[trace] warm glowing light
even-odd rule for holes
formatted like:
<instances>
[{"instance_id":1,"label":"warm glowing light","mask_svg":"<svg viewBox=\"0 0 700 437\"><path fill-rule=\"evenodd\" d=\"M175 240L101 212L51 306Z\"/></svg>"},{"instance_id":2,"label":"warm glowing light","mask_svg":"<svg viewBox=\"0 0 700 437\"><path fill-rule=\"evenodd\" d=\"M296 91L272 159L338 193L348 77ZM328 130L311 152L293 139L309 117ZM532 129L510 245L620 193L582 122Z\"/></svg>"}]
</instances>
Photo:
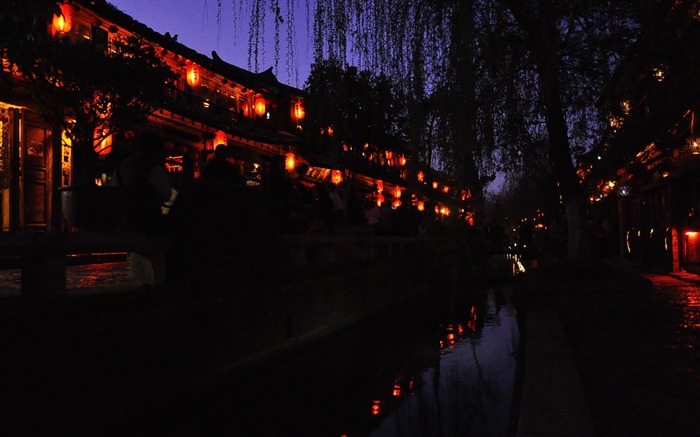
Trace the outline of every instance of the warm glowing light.
<instances>
[{"instance_id":1,"label":"warm glowing light","mask_svg":"<svg viewBox=\"0 0 700 437\"><path fill-rule=\"evenodd\" d=\"M305 110L302 104L301 100L297 100L294 104L293 109L293 116L296 121L298 121L302 120L305 116Z\"/></svg>"},{"instance_id":2,"label":"warm glowing light","mask_svg":"<svg viewBox=\"0 0 700 437\"><path fill-rule=\"evenodd\" d=\"M254 102L254 109L255 113L259 116L263 116L266 112L266 104L265 99L261 96L257 96Z\"/></svg>"},{"instance_id":3,"label":"warm glowing light","mask_svg":"<svg viewBox=\"0 0 700 437\"><path fill-rule=\"evenodd\" d=\"M689 231L685 232L685 235L690 238L696 238L698 234L698 232L696 231Z\"/></svg>"},{"instance_id":4,"label":"warm glowing light","mask_svg":"<svg viewBox=\"0 0 700 437\"><path fill-rule=\"evenodd\" d=\"M73 11L71 6L67 4L59 4L61 11L61 15L53 14L53 20L52 24L55 32L61 33L65 33L70 31L72 27L72 19Z\"/></svg>"},{"instance_id":5,"label":"warm glowing light","mask_svg":"<svg viewBox=\"0 0 700 437\"><path fill-rule=\"evenodd\" d=\"M445 185L442 190L444 193L448 193L450 189L449 186Z\"/></svg>"},{"instance_id":6,"label":"warm glowing light","mask_svg":"<svg viewBox=\"0 0 700 437\"><path fill-rule=\"evenodd\" d=\"M377 182L377 191L380 193L382 193L384 189L383 181L379 180Z\"/></svg>"},{"instance_id":7,"label":"warm glowing light","mask_svg":"<svg viewBox=\"0 0 700 437\"><path fill-rule=\"evenodd\" d=\"M421 171L420 170L417 174L417 179L419 182L423 182L424 180L424 173Z\"/></svg>"},{"instance_id":8,"label":"warm glowing light","mask_svg":"<svg viewBox=\"0 0 700 437\"><path fill-rule=\"evenodd\" d=\"M401 201L397 199L392 202L392 206L395 208L399 208L401 205Z\"/></svg>"},{"instance_id":9,"label":"warm glowing light","mask_svg":"<svg viewBox=\"0 0 700 437\"><path fill-rule=\"evenodd\" d=\"M110 153L112 149L113 136L107 127L98 127L95 131L95 137L93 147L96 153L100 156L104 156Z\"/></svg>"},{"instance_id":10,"label":"warm glowing light","mask_svg":"<svg viewBox=\"0 0 700 437\"><path fill-rule=\"evenodd\" d=\"M216 148L216 146L221 144L226 145L227 143L227 137L225 132L221 131L217 131L215 135L214 141L214 145Z\"/></svg>"},{"instance_id":11,"label":"warm glowing light","mask_svg":"<svg viewBox=\"0 0 700 437\"><path fill-rule=\"evenodd\" d=\"M384 204L385 199L383 195L383 194L379 193L376 200L377 206L381 206L383 202Z\"/></svg>"},{"instance_id":12,"label":"warm glowing light","mask_svg":"<svg viewBox=\"0 0 700 437\"><path fill-rule=\"evenodd\" d=\"M393 152L390 150L386 150L385 155L386 159L388 160L392 160L393 156Z\"/></svg>"},{"instance_id":13,"label":"warm glowing light","mask_svg":"<svg viewBox=\"0 0 700 437\"><path fill-rule=\"evenodd\" d=\"M381 412L381 401L379 400L373 400L373 402L371 410L372 415L379 415Z\"/></svg>"},{"instance_id":14,"label":"warm glowing light","mask_svg":"<svg viewBox=\"0 0 700 437\"><path fill-rule=\"evenodd\" d=\"M401 388L399 384L397 384L399 383L395 384L393 388L392 395L395 397L400 397L401 395Z\"/></svg>"},{"instance_id":15,"label":"warm glowing light","mask_svg":"<svg viewBox=\"0 0 700 437\"><path fill-rule=\"evenodd\" d=\"M400 186L396 185L393 191L393 196L398 199L399 198L400 198L402 194L402 190Z\"/></svg>"},{"instance_id":16,"label":"warm glowing light","mask_svg":"<svg viewBox=\"0 0 700 437\"><path fill-rule=\"evenodd\" d=\"M343 179L343 175L341 171L339 170L333 170L331 174L331 180L333 184L337 185L341 183Z\"/></svg>"},{"instance_id":17,"label":"warm glowing light","mask_svg":"<svg viewBox=\"0 0 700 437\"><path fill-rule=\"evenodd\" d=\"M424 201L420 200L416 202L416 204L418 211L423 211L425 210L425 206Z\"/></svg>"},{"instance_id":18,"label":"warm glowing light","mask_svg":"<svg viewBox=\"0 0 700 437\"><path fill-rule=\"evenodd\" d=\"M291 171L295 169L296 163L296 161L294 153L290 152L288 152L285 156L285 168L287 171Z\"/></svg>"},{"instance_id":19,"label":"warm glowing light","mask_svg":"<svg viewBox=\"0 0 700 437\"><path fill-rule=\"evenodd\" d=\"M435 180L432 184L432 188L435 189L437 189L439 185L440 184L436 181Z\"/></svg>"},{"instance_id":20,"label":"warm glowing light","mask_svg":"<svg viewBox=\"0 0 700 437\"><path fill-rule=\"evenodd\" d=\"M190 64L187 68L186 73L186 79L188 84L193 87L198 86L200 82L201 77L200 76L200 71L198 66L194 64Z\"/></svg>"},{"instance_id":21,"label":"warm glowing light","mask_svg":"<svg viewBox=\"0 0 700 437\"><path fill-rule=\"evenodd\" d=\"M401 166L405 166L407 162L407 158L403 155L401 155L399 159L399 163Z\"/></svg>"}]
</instances>

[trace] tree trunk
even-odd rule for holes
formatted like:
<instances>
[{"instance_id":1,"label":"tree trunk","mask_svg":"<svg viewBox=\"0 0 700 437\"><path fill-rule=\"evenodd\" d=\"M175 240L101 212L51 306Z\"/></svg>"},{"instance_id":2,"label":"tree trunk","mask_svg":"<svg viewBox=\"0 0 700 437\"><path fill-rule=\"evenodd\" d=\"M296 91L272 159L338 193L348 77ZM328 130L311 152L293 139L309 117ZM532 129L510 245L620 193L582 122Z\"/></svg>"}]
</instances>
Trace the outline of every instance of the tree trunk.
<instances>
[{"instance_id":1,"label":"tree trunk","mask_svg":"<svg viewBox=\"0 0 700 437\"><path fill-rule=\"evenodd\" d=\"M561 99L559 80L558 42L559 38L553 4L548 0L540 1L539 14L535 14L529 4L516 0L506 0L514 15L529 37L530 49L538 74L538 81L544 104L549 143L549 152L552 168L556 179L559 183L567 220L568 236L568 257L571 262L586 263L592 259L592 238L587 218L586 198L577 176L573 162L568 135L568 131Z\"/></svg>"}]
</instances>

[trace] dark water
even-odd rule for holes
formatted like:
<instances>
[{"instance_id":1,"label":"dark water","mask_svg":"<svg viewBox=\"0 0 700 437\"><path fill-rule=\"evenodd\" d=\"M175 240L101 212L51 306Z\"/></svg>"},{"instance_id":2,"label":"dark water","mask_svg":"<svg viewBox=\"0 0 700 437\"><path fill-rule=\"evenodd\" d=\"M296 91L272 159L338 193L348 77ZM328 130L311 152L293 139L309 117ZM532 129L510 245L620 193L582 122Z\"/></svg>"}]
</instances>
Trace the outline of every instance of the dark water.
<instances>
[{"instance_id":1,"label":"dark water","mask_svg":"<svg viewBox=\"0 0 700 437\"><path fill-rule=\"evenodd\" d=\"M516 314L509 287L478 290L464 290L462 294L442 303L424 302L410 308L402 308L336 335L328 340L270 364L252 369L218 385L214 388L152 411L122 429L118 434L183 435L339 437L395 437L508 436L510 431L516 376L517 353L520 337L516 321Z\"/></svg>"}]
</instances>

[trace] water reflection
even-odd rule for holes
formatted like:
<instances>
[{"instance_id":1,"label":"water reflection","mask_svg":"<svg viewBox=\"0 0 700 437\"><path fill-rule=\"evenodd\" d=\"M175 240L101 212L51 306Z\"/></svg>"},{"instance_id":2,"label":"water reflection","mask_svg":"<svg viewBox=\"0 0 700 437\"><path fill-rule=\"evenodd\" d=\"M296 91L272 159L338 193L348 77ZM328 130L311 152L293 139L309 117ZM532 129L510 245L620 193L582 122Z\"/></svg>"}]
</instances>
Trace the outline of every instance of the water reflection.
<instances>
[{"instance_id":1,"label":"water reflection","mask_svg":"<svg viewBox=\"0 0 700 437\"><path fill-rule=\"evenodd\" d=\"M507 435L516 369L516 351L519 341L514 307L508 289L491 289L476 293L466 292L449 305L420 304L418 308L402 309L337 335L328 341L288 358L253 370L211 390L157 411L149 411L135 423L126 426L119 434L154 433L262 436L272 435L314 437L392 437L503 436Z\"/></svg>"}]
</instances>

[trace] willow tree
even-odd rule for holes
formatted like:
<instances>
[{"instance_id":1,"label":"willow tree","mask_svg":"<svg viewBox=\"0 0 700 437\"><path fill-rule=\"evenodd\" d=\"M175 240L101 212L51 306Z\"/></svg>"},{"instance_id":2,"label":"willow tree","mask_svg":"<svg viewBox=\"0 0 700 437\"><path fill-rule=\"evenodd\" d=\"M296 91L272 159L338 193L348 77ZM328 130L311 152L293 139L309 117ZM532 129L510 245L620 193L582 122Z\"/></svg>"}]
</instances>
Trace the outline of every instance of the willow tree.
<instances>
[{"instance_id":1,"label":"willow tree","mask_svg":"<svg viewBox=\"0 0 700 437\"><path fill-rule=\"evenodd\" d=\"M617 61L636 35L639 21L654 0L472 0L305 0L306 22L312 39L315 59L337 59L382 73L394 79L403 96L405 128L413 151L422 158L428 157L478 190L497 170L518 174L547 155L553 185L560 190L568 223L569 257L575 260L587 260L592 252L586 217L586 198L577 178L574 163L576 154L590 148L601 135L605 117L597 106L598 98ZM279 0L231 0L243 11L242 4L252 5L251 28L261 29L272 16L277 26L294 17L283 15ZM294 12L299 6L297 0L287 0L284 6Z\"/></svg>"}]
</instances>

